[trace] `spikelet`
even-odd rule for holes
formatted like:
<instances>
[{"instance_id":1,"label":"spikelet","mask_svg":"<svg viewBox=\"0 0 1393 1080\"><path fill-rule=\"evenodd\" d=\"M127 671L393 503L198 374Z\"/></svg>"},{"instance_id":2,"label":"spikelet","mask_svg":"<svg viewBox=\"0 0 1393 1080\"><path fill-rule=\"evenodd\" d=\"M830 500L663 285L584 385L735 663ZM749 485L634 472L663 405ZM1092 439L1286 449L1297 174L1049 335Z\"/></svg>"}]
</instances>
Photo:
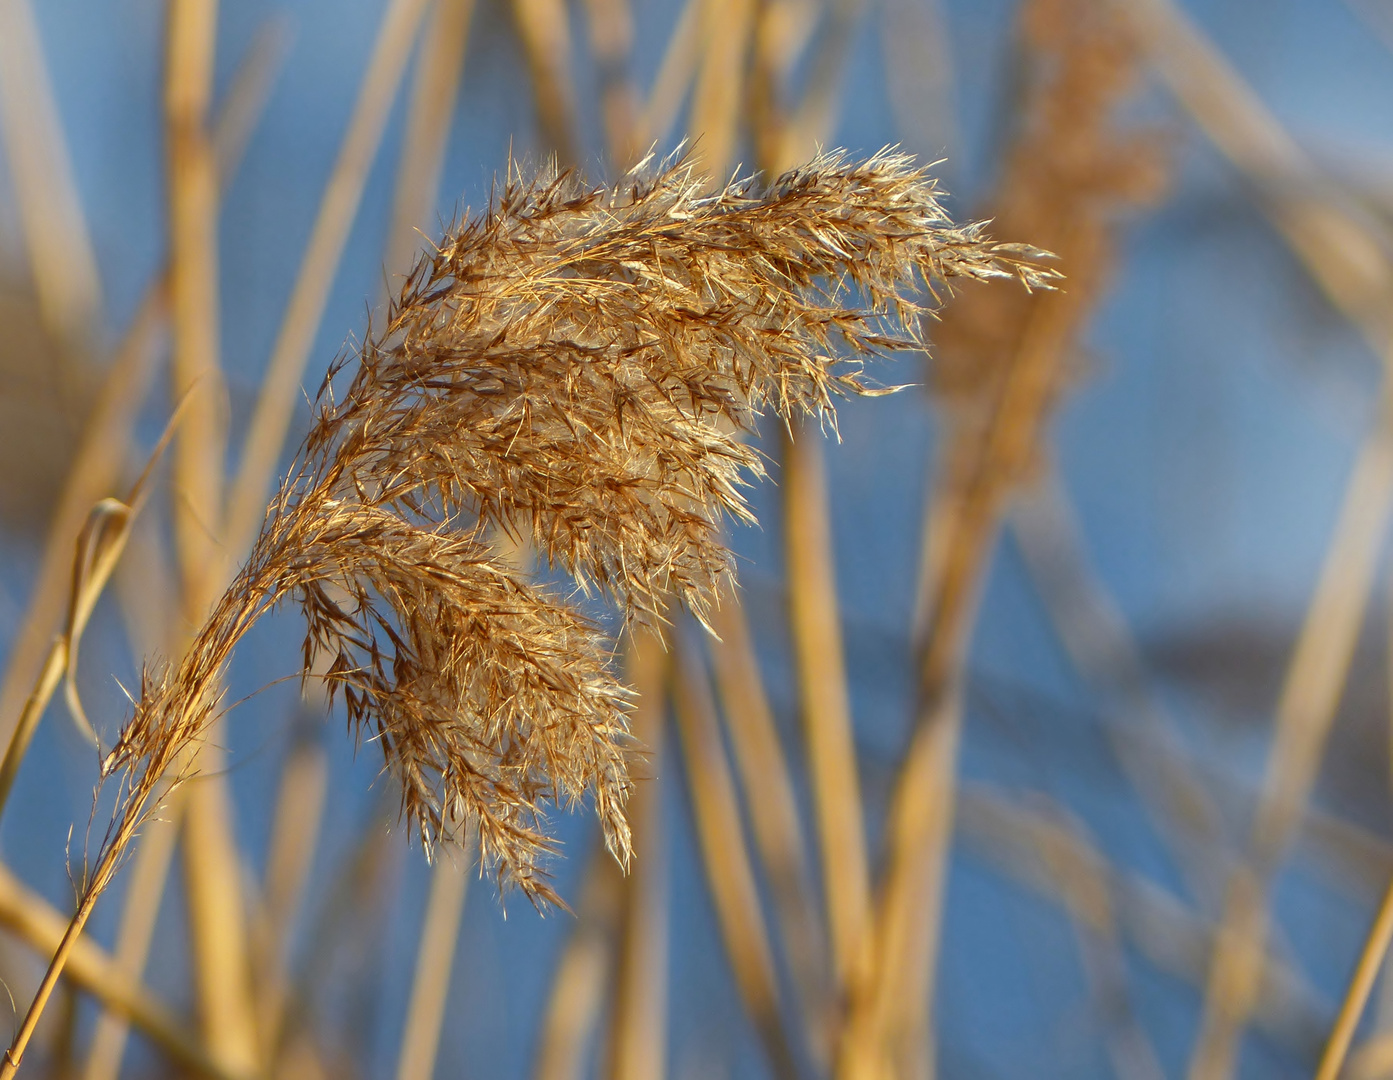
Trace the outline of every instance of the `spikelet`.
<instances>
[{"instance_id":1,"label":"spikelet","mask_svg":"<svg viewBox=\"0 0 1393 1080\"><path fill-rule=\"evenodd\" d=\"M336 397L331 370L298 465L273 502L253 552L177 669L148 675L133 718L104 766L105 775L128 770L122 814L137 820L170 767L207 724L231 649L257 618L286 599L298 602L306 616L305 669L316 663L357 729L372 733L402 790L403 810L428 848L476 823L483 863L536 900L553 900L540 860L550 851L544 809L591 798L612 853L628 860L626 691L611 674L610 644L595 625L556 594L501 563L485 540L495 528L525 540L582 588L616 599L630 620L654 620L672 594L702 616L732 571L721 518L753 519L741 488L762 473L759 455L740 440L762 412L818 415L832 422L836 396L879 392L864 380L863 361L886 350L921 347L921 321L953 278L1016 278L1030 288L1052 283L1039 250L990 242L979 225L955 227L941 208L933 182L905 156L886 151L861 164L828 154L762 188L755 179L735 180L716 193L684 161L646 162L615 188L586 187L570 172L510 180L486 213L463 223L415 267L380 331L369 332L348 386Z\"/></svg>"}]
</instances>

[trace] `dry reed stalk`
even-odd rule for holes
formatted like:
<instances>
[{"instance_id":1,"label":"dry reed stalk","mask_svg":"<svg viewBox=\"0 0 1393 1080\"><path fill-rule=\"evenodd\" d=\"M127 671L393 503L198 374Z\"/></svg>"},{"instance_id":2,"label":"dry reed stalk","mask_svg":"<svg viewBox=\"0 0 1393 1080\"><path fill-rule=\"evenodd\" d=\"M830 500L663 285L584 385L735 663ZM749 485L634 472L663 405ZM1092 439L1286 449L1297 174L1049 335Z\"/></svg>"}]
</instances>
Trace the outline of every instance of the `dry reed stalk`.
<instances>
[{"instance_id":1,"label":"dry reed stalk","mask_svg":"<svg viewBox=\"0 0 1393 1080\"><path fill-rule=\"evenodd\" d=\"M678 19L671 33L656 75L643 107L636 120L634 142L640 147L652 142L665 142L696 74L702 54L702 30L705 8L710 0L685 0Z\"/></svg>"},{"instance_id":2,"label":"dry reed stalk","mask_svg":"<svg viewBox=\"0 0 1393 1080\"><path fill-rule=\"evenodd\" d=\"M190 631L204 620L224 580L222 496L226 449L227 399L219 355L218 247L218 189L216 161L208 123L212 94L218 6L216 0L173 0L168 9L165 99L170 230L170 300L172 389L189 403L189 422L182 428L173 453L174 530L183 620ZM202 756L207 778L187 791L184 808L185 872L193 977L200 1025L208 1051L235 1071L254 1071L258 1047L246 946L245 913L242 908L240 863L232 823L231 802L216 742Z\"/></svg>"},{"instance_id":3,"label":"dry reed stalk","mask_svg":"<svg viewBox=\"0 0 1393 1080\"><path fill-rule=\"evenodd\" d=\"M0 693L0 738L6 740L44 662L45 650L69 596L72 547L93 505L113 488L127 455L130 431L157 368L159 333L168 309L168 270L149 284L103 378L103 383L56 503L35 584L15 642L8 657ZM283 55L285 32L274 21L260 31L238 70L219 113L214 136L222 187L234 172L269 91L279 57Z\"/></svg>"},{"instance_id":4,"label":"dry reed stalk","mask_svg":"<svg viewBox=\"0 0 1393 1080\"><path fill-rule=\"evenodd\" d=\"M409 269L422 242L421 230L431 228L442 168L461 79L474 9L474 0L435 0L424 28L412 86L390 220L385 264L389 275L403 274Z\"/></svg>"},{"instance_id":5,"label":"dry reed stalk","mask_svg":"<svg viewBox=\"0 0 1393 1080\"><path fill-rule=\"evenodd\" d=\"M200 625L217 588L217 541L222 529L221 497L226 435L226 390L219 360L217 195L218 187L214 150L206 123L211 101L217 18L217 0L173 0L168 9L165 100L170 226L170 301L173 389L176 400L188 399L189 422L182 430L173 452L174 517L176 548L183 585L184 617L190 628Z\"/></svg>"},{"instance_id":6,"label":"dry reed stalk","mask_svg":"<svg viewBox=\"0 0 1393 1080\"><path fill-rule=\"evenodd\" d=\"M777 161L782 168L815 152L833 137L839 117L842 98L843 77L864 7L864 0L831 0L827 7L827 16L818 32L817 46L806 63L808 68L803 96L781 123L772 126L767 133L775 136L773 143L761 152L763 159Z\"/></svg>"},{"instance_id":7,"label":"dry reed stalk","mask_svg":"<svg viewBox=\"0 0 1393 1080\"><path fill-rule=\"evenodd\" d=\"M840 1012L865 962L871 915L870 877L834 575L829 500L822 449L815 426L804 424L795 437L785 439L783 479L786 554L789 583L790 624L799 683L800 711L814 801L824 899L826 905L834 991Z\"/></svg>"},{"instance_id":8,"label":"dry reed stalk","mask_svg":"<svg viewBox=\"0 0 1393 1080\"><path fill-rule=\"evenodd\" d=\"M323 816L328 786L328 759L321 740L306 730L301 730L283 764L263 884L260 916L253 924L253 953L257 1008L257 1030L261 1040L261 1061L276 1062L280 1047L280 1037L289 987L286 952L294 919L300 908L308 885Z\"/></svg>"},{"instance_id":9,"label":"dry reed stalk","mask_svg":"<svg viewBox=\"0 0 1393 1080\"><path fill-rule=\"evenodd\" d=\"M553 977L547 1009L538 1038L533 1080L580 1080L587 1075L587 1049L603 1009L607 989L613 978L621 902L626 885L618 864L597 849L591 856L577 909L577 919Z\"/></svg>"},{"instance_id":10,"label":"dry reed stalk","mask_svg":"<svg viewBox=\"0 0 1393 1080\"><path fill-rule=\"evenodd\" d=\"M1348 989L1315 1074L1315 1080L1336 1080L1341 1074L1358 1023L1393 940L1393 882L1384 896L1362 950Z\"/></svg>"},{"instance_id":11,"label":"dry reed stalk","mask_svg":"<svg viewBox=\"0 0 1393 1080\"><path fill-rule=\"evenodd\" d=\"M258 396L257 403L243 445L240 466L228 496L226 546L237 558L251 547L263 516L267 497L299 397L298 389L340 259L426 7L426 0L392 0L386 8L352 114L327 183Z\"/></svg>"},{"instance_id":12,"label":"dry reed stalk","mask_svg":"<svg viewBox=\"0 0 1393 1080\"><path fill-rule=\"evenodd\" d=\"M823 1025L825 1043L835 1045L848 994L865 959L870 932L870 878L836 589L829 495L820 433L805 421L788 426L783 445L784 508L791 626L800 691L801 717L811 772L831 959L832 1014ZM793 157L810 152L830 135L835 115L825 104L836 99L838 58L848 45L847 6L837 5L813 63L807 91L789 121L782 96L806 34L792 19L778 32L775 10L766 7L758 29L752 86L756 141L764 166L778 171Z\"/></svg>"},{"instance_id":13,"label":"dry reed stalk","mask_svg":"<svg viewBox=\"0 0 1393 1080\"><path fill-rule=\"evenodd\" d=\"M1374 1020L1375 1032L1370 1038L1369 1043L1377 1043L1383 1040L1393 1025L1393 973L1393 957L1387 957L1384 962L1383 976L1379 981L1379 990L1374 1009ZM1386 657L1389 731L1393 734L1393 592L1389 593L1388 599L1386 635L1388 643L1388 653ZM1355 1057L1350 1067L1351 1072L1357 1072L1356 1067L1366 1055L1362 1049ZM1393 754L1390 754L1390 785L1393 785ZM1385 873L1382 877L1385 882L1389 875Z\"/></svg>"},{"instance_id":14,"label":"dry reed stalk","mask_svg":"<svg viewBox=\"0 0 1393 1080\"><path fill-rule=\"evenodd\" d=\"M601 1075L608 1080L661 1080L666 1074L668 1015L669 886L663 787L660 777L664 752L665 710L671 661L659 633L641 627L628 635L625 651L625 678L636 694L630 727L643 748L644 757L637 766L644 781L637 784L630 800L634 855L632 867L623 885L611 1016Z\"/></svg>"},{"instance_id":15,"label":"dry reed stalk","mask_svg":"<svg viewBox=\"0 0 1393 1080\"><path fill-rule=\"evenodd\" d=\"M1351 217L1295 143L1226 62L1179 10L1165 0L1149 0L1125 7L1152 60L1176 96L1225 155L1256 185L1281 232L1330 300L1362 329L1367 340L1386 365L1392 362L1387 300L1393 287L1393 267L1356 217ZM1252 854L1275 862L1286 845L1291 810L1306 800L1300 774L1314 771L1337 700L1366 599L1355 593L1369 566L1336 567L1336 555L1372 552L1384 528L1387 496L1381 474L1387 419L1383 416L1360 452L1322 576L1293 658L1278 710L1278 738L1269 775L1273 793L1260 811L1252 845L1276 849ZM1204 1028L1190 1068L1193 1077L1222 1077L1232 1070L1240 1026L1250 1010L1255 949L1266 935L1266 877L1271 871L1261 866L1241 869L1232 882L1220 940L1226 944L1214 958ZM1317 608L1338 637L1327 656L1316 656ZM1362 513L1353 503L1356 498L1372 499L1375 505ZM1320 673L1315 665L1332 662L1337 670Z\"/></svg>"},{"instance_id":16,"label":"dry reed stalk","mask_svg":"<svg viewBox=\"0 0 1393 1080\"><path fill-rule=\"evenodd\" d=\"M1108 878L1107 891L1118 930L1137 952L1159 970L1197 987L1203 985L1213 948L1214 927L1166 891L1137 874L1120 871L1078 834L1050 831L1048 843L1042 840L1042 831L1051 828L1038 816L987 785L967 784L961 788L956 815L957 834L972 853L1043 896L1065 902L1063 891L1075 884L1059 880L1041 861L1041 850L1050 844L1061 847L1069 864L1095 867ZM1329 1023L1328 1003L1297 972L1275 957L1267 956L1262 975L1262 988L1255 1020L1265 1035L1303 1057L1315 1057Z\"/></svg>"},{"instance_id":17,"label":"dry reed stalk","mask_svg":"<svg viewBox=\"0 0 1393 1080\"><path fill-rule=\"evenodd\" d=\"M725 597L710 616L716 636L709 642L716 685L757 848L771 894L786 958L795 984L813 1057L820 1068L829 1060L832 1022L827 950L792 777L768 701L743 608L737 595Z\"/></svg>"},{"instance_id":18,"label":"dry reed stalk","mask_svg":"<svg viewBox=\"0 0 1393 1080\"><path fill-rule=\"evenodd\" d=\"M693 141L692 160L718 184L724 180L736 162L739 149L740 122L744 100L743 90L755 19L755 0L704 0L701 33L704 48L693 91L687 130Z\"/></svg>"},{"instance_id":19,"label":"dry reed stalk","mask_svg":"<svg viewBox=\"0 0 1393 1080\"><path fill-rule=\"evenodd\" d=\"M77 188L30 0L0 0L0 131L13 184L42 321L65 363L81 362L94 344L102 309L101 289L95 256Z\"/></svg>"},{"instance_id":20,"label":"dry reed stalk","mask_svg":"<svg viewBox=\"0 0 1393 1080\"><path fill-rule=\"evenodd\" d=\"M415 969L396 1069L396 1080L428 1080L433 1075L463 910L469 883L468 862L455 860L448 853L437 859L433 868L427 906L420 936Z\"/></svg>"},{"instance_id":21,"label":"dry reed stalk","mask_svg":"<svg viewBox=\"0 0 1393 1080\"><path fill-rule=\"evenodd\" d=\"M277 69L286 51L288 32L283 22L274 18L261 26L237 69L214 124L213 144L218 166L219 190L225 187L262 113ZM168 805L166 818L155 823L136 854L116 939L115 957L122 970L135 980L142 976L173 853L176 830L182 819L182 799ZM135 626L130 635L147 655L153 651L177 652L180 643L168 624L176 605L167 600L170 590L164 588L166 559L157 536L142 523L138 522L124 558L117 568L118 580L128 621L138 617L143 626ZM105 1012L98 1018L84 1070L85 1080L107 1080L118 1075L130 1024L119 1014ZM167 274L146 293L163 299Z\"/></svg>"},{"instance_id":22,"label":"dry reed stalk","mask_svg":"<svg viewBox=\"0 0 1393 1080\"><path fill-rule=\"evenodd\" d=\"M1393 269L1374 235L1349 209L1348 205L1219 52L1171 0L1114 0L1120 16L1128 19L1147 57L1175 96L1215 144L1258 190L1261 205L1270 213L1279 230L1333 304L1361 327L1374 352L1382 358L1393 327L1386 298L1393 292Z\"/></svg>"},{"instance_id":23,"label":"dry reed stalk","mask_svg":"<svg viewBox=\"0 0 1393 1080\"><path fill-rule=\"evenodd\" d=\"M65 978L100 1001L104 1007L127 1018L169 1057L197 1075L228 1080L245 1076L229 1070L210 1056L200 1042L190 1036L183 1018L135 979L130 977L110 955L90 941L80 941L71 952ZM56 951L65 934L69 919L21 883L8 869L0 865L0 923L38 952L45 956Z\"/></svg>"},{"instance_id":24,"label":"dry reed stalk","mask_svg":"<svg viewBox=\"0 0 1393 1080\"><path fill-rule=\"evenodd\" d=\"M1244 861L1230 877L1219 938L1210 973L1201 1032L1189 1069L1193 1080L1216 1080L1232 1073L1243 1026L1252 1009L1259 958L1267 933L1267 901L1272 879L1288 849L1308 797L1340 699L1366 609L1393 501L1393 388L1386 381L1374 426L1359 450L1314 593L1294 649L1276 709L1274 738Z\"/></svg>"},{"instance_id":25,"label":"dry reed stalk","mask_svg":"<svg viewBox=\"0 0 1393 1080\"><path fill-rule=\"evenodd\" d=\"M777 974L755 876L745 841L738 798L728 762L706 668L685 627L674 633L673 699L701 853L725 949L745 1010L762 1042L774 1075L789 1080L798 1074L791 1040L784 1027Z\"/></svg>"},{"instance_id":26,"label":"dry reed stalk","mask_svg":"<svg viewBox=\"0 0 1393 1080\"><path fill-rule=\"evenodd\" d=\"M298 966L292 991L286 997L273 1067L294 1077L296 1063L309 1058L317 1065L320 1054L307 1053L306 1047L315 1044L314 1029L323 999L334 991L339 980L334 966L346 959L360 967L382 937L382 924L388 913L396 884L400 881L403 849L390 832L396 801L393 791L382 789L357 832L355 841L333 870L323 899L306 922L310 931L302 962ZM343 1056L352 1061L354 1048L361 1045L360 1032L345 1032ZM324 1047L325 1066L331 1066L333 1059Z\"/></svg>"},{"instance_id":27,"label":"dry reed stalk","mask_svg":"<svg viewBox=\"0 0 1393 1080\"><path fill-rule=\"evenodd\" d=\"M1386 1031L1372 1037L1360 1046L1350 1059L1342 1075L1349 1080L1386 1080L1393 1075L1393 1039Z\"/></svg>"},{"instance_id":28,"label":"dry reed stalk","mask_svg":"<svg viewBox=\"0 0 1393 1080\"><path fill-rule=\"evenodd\" d=\"M476 824L482 862L541 902L554 898L538 864L550 845L540 827L543 804L592 798L612 852L628 855L625 692L608 671L603 641L587 621L490 557L479 530L496 527L530 538L554 566L621 599L630 621L659 616L658 598L674 593L699 615L729 573L730 555L718 539L722 515L750 516L738 486L760 460L727 429L747 429L765 406L785 417L830 410L834 394L869 393L860 367L882 348L914 347L934 289L959 278L1017 278L1029 286L1051 284L1034 248L988 242L977 226L953 227L937 203L933 186L906 158L885 152L858 166L828 155L761 188L740 181L709 197L690 165L632 177L619 190L585 189L564 175L508 184L488 213L465 224L418 264L380 333L369 333L342 401L328 381L301 459L272 504L253 552L177 666L147 669L135 713L102 766L103 779L117 778L117 813L97 853L69 934L15 1041L21 1054L73 943L148 811L185 778L181 764L215 717L219 681L234 647L259 617L284 600L298 599L307 620L305 667L325 656L330 690L343 694L352 726L373 730L402 789L403 810L426 845L452 838L451 819Z\"/></svg>"},{"instance_id":29,"label":"dry reed stalk","mask_svg":"<svg viewBox=\"0 0 1393 1080\"><path fill-rule=\"evenodd\" d=\"M1120 723L1106 725L1107 736L1131 782L1141 795L1202 910L1213 915L1222 905L1223 877L1232 854L1225 838L1225 819L1201 781L1196 777L1180 743L1175 721L1151 684L1145 662L1123 616L1087 559L1083 539L1061 477L1047 465L1039 478L1016 498L1010 524L1032 580L1074 667Z\"/></svg>"},{"instance_id":30,"label":"dry reed stalk","mask_svg":"<svg viewBox=\"0 0 1393 1080\"><path fill-rule=\"evenodd\" d=\"M1130 91L1135 72L1127 40L1108 11L1073 0L1036 0L1021 9L1023 35L1031 62L1025 74L1027 98L994 205L999 227L1013 234L1039 236L1058 254L1071 286L1066 293L1023 297L1021 304L995 292L964 290L933 335L940 352L931 380L946 403L949 432L941 474L947 492L939 504L953 515L924 541L942 545L941 554L925 555L925 567L937 576L920 647L915 733L896 782L887 825L887 864L874 919L875 947L867 977L856 989L840 1066L844 1077L881 1077L925 1058L918 1042L932 1013L938 913L944 886L958 730L961 720L960 677L980 589L1007 498L1033 466L1045 424L1062 389L1069 346L1106 280L1115 211L1153 197L1159 174L1146 138L1125 140L1114 127L1113 113Z\"/></svg>"},{"instance_id":31,"label":"dry reed stalk","mask_svg":"<svg viewBox=\"0 0 1393 1080\"><path fill-rule=\"evenodd\" d=\"M638 141L637 127L639 103L630 71L630 60L634 42L633 15L629 0L586 0L590 50L598 71L601 116L612 169L626 169L642 154L644 144Z\"/></svg>"},{"instance_id":32,"label":"dry reed stalk","mask_svg":"<svg viewBox=\"0 0 1393 1080\"><path fill-rule=\"evenodd\" d=\"M543 146L565 166L574 166L579 160L575 129L577 111L574 86L570 68L571 38L568 10L563 0L510 0L514 21L524 50L534 94L534 103Z\"/></svg>"}]
</instances>

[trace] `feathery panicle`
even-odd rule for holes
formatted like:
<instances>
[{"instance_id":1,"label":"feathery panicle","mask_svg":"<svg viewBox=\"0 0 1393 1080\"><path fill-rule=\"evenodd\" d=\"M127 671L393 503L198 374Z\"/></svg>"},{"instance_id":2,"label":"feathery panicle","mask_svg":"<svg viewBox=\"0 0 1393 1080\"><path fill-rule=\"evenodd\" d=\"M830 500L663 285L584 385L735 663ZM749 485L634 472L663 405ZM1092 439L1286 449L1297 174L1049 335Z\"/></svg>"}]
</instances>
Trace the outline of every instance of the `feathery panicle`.
<instances>
[{"instance_id":1,"label":"feathery panicle","mask_svg":"<svg viewBox=\"0 0 1393 1080\"><path fill-rule=\"evenodd\" d=\"M627 620L656 620L669 593L703 615L732 567L719 531L723 515L753 520L741 487L762 473L759 455L740 440L763 411L831 416L836 395L877 392L862 380L863 361L886 350L921 347L921 323L954 278L1012 278L1046 288L1055 277L1032 247L991 243L980 225L955 226L941 209L933 182L906 156L886 151L861 164L830 153L762 188L755 179L735 180L715 194L686 162L644 163L615 189L586 187L572 174L552 171L531 182L513 176L487 213L462 224L414 268L380 332L370 332L340 400L327 382L298 466L273 502L252 554L177 669L147 677L141 700L103 772L131 769L122 814L137 821L179 750L202 732L231 649L256 619L283 600L296 599L306 616L305 669L320 655L331 691L343 694L351 724L373 734L402 789L403 809L428 847L477 823L482 861L535 899L553 899L539 861L549 850L543 807L592 798L612 853L628 859L626 692L610 671L608 641L581 613L495 558L484 538L491 528L529 539L553 566L623 605Z\"/></svg>"}]
</instances>

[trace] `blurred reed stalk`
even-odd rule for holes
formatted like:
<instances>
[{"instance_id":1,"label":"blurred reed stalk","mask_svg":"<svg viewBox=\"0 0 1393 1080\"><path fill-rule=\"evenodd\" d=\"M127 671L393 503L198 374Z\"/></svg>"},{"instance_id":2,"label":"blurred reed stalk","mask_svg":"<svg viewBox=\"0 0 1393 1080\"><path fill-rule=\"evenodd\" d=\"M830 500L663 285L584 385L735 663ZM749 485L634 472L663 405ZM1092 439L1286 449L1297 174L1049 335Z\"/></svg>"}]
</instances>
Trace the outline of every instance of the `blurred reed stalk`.
<instances>
[{"instance_id":1,"label":"blurred reed stalk","mask_svg":"<svg viewBox=\"0 0 1393 1080\"><path fill-rule=\"evenodd\" d=\"M1315 1074L1315 1080L1336 1080L1341 1074L1355 1031L1375 982L1386 959L1393 936L1393 883L1390 883L1378 910L1362 951L1349 987Z\"/></svg>"},{"instance_id":2,"label":"blurred reed stalk","mask_svg":"<svg viewBox=\"0 0 1393 1080\"><path fill-rule=\"evenodd\" d=\"M798 1074L792 1042L784 1029L777 974L752 863L745 841L738 798L723 743L708 673L685 627L675 633L673 672L675 713L692 794L697 831L718 920L745 1009L761 1039L775 1077L791 1080Z\"/></svg>"},{"instance_id":3,"label":"blurred reed stalk","mask_svg":"<svg viewBox=\"0 0 1393 1080\"><path fill-rule=\"evenodd\" d=\"M562 166L574 166L580 162L574 135L577 110L570 58L572 43L568 10L563 0L511 0L512 13L527 63L534 94L534 104L543 142Z\"/></svg>"},{"instance_id":4,"label":"blurred reed stalk","mask_svg":"<svg viewBox=\"0 0 1393 1080\"><path fill-rule=\"evenodd\" d=\"M607 990L615 981L616 952L621 903L628 886L620 868L597 844L590 857L576 912L576 921L553 975L547 1008L537 1039L533 1080L581 1080L587 1073L587 1053L605 1004ZM637 846L643 827L639 822L638 809L631 800ZM632 874L648 872L636 868L643 855L639 851Z\"/></svg>"},{"instance_id":5,"label":"blurred reed stalk","mask_svg":"<svg viewBox=\"0 0 1393 1080\"><path fill-rule=\"evenodd\" d=\"M1116 721L1104 725L1110 744L1169 847L1202 911L1215 916L1222 905L1223 880L1233 855L1225 836L1226 822L1183 747L1177 723L1155 688L1141 651L1117 605L1088 558L1079 523L1056 466L1047 461L1029 488L1016 497L1010 524L1033 583L1074 666Z\"/></svg>"},{"instance_id":6,"label":"blurred reed stalk","mask_svg":"<svg viewBox=\"0 0 1393 1080\"><path fill-rule=\"evenodd\" d=\"M930 377L944 404L948 429L925 547L926 620L918 646L918 689L914 735L894 787L887 828L887 862L876 908L874 960L856 989L838 1068L843 1079L932 1074L930 1023L960 724L962 671L980 592L1007 501L1033 468L1048 417L1067 380L1072 343L1107 279L1114 212L1150 199L1158 186L1158 167L1146 137L1123 137L1114 126L1114 112L1128 95L1135 75L1130 47L1108 10L1073 0L1031 0L1019 14L1026 65L1018 120L996 196L989 201L1000 229L1038 238L1058 254L1070 287L1064 293L1015 296L964 289L948 306L932 337L937 353Z\"/></svg>"},{"instance_id":7,"label":"blurred reed stalk","mask_svg":"<svg viewBox=\"0 0 1393 1080\"><path fill-rule=\"evenodd\" d=\"M213 126L213 148L218 170L218 189L223 190L234 171L267 99L271 83L288 44L285 24L274 20L262 25L241 63ZM137 850L117 934L115 952L119 965L134 978L140 979L151 943L173 851L179 814L173 807L168 819L154 823ZM100 1017L91 1042L84 1071L85 1080L109 1080L118 1074L129 1027L121 1016L109 1013ZM160 629L133 633L132 637L144 648L176 653L181 644L169 630L174 608L162 612L159 605L169 599L157 585L164 569L159 557L146 561L140 592L141 604L155 607L150 613ZM161 281L157 291L168 287Z\"/></svg>"},{"instance_id":8,"label":"blurred reed stalk","mask_svg":"<svg viewBox=\"0 0 1393 1080\"><path fill-rule=\"evenodd\" d=\"M955 814L957 835L971 856L997 868L1011 878L1068 907L1080 891L1077 877L1062 881L1057 871L1067 865L1075 874L1095 869L1106 876L1106 893L1119 931L1136 951L1159 970L1199 988L1203 986L1215 939L1214 926L1173 895L1136 873L1120 869L1077 831L1062 831L1033 808L989 785L963 784ZM1327 1003L1301 975L1278 958L1271 956L1265 966L1255 1020L1262 1033L1294 1054L1314 1059L1324 1037L1328 1010ZM1062 851L1052 867L1042 859L1042 852L1052 845ZM1086 891L1104 888L1103 883L1088 883Z\"/></svg>"},{"instance_id":9,"label":"blurred reed stalk","mask_svg":"<svg viewBox=\"0 0 1393 1080\"><path fill-rule=\"evenodd\" d=\"M74 389L73 376L91 360L102 312L102 294L95 256L45 61L45 53L30 0L0 0L0 131L18 205L22 232L41 317L49 338L58 346L60 391L69 397ZM16 705L9 695L0 699L0 725L13 713ZM24 667L32 666L37 658L29 657Z\"/></svg>"},{"instance_id":10,"label":"blurred reed stalk","mask_svg":"<svg viewBox=\"0 0 1393 1080\"><path fill-rule=\"evenodd\" d=\"M171 275L170 298L172 390L179 398L188 397L190 414L175 443L172 462L173 522L184 634L175 655L182 654L219 593L224 577L223 479L227 449L228 401L220 357L218 205L216 167L208 125L212 94L218 6L215 0L172 0L167 17L165 108ZM202 749L200 766L206 777L187 791L184 809L184 873L189 922L191 964L200 1026L209 1051L233 1072L255 1072L258 1046L249 971L240 864L220 743L215 739Z\"/></svg>"},{"instance_id":11,"label":"blurred reed stalk","mask_svg":"<svg viewBox=\"0 0 1393 1080\"><path fill-rule=\"evenodd\" d=\"M1385 366L1385 385L1373 423L1358 453L1317 584L1275 710L1275 737L1244 863L1230 877L1219 941L1210 972L1202 1029L1189 1068L1193 1080L1220 1080L1235 1069L1239 1037L1252 1008L1268 929L1270 884L1288 849L1321 759L1363 620L1393 497L1393 416L1387 371L1392 359L1388 297L1393 294L1393 266L1370 233L1222 57L1169 0L1148 0L1125 8L1139 41L1169 87L1219 148L1252 184L1277 228L1335 306L1353 320Z\"/></svg>"},{"instance_id":12,"label":"blurred reed stalk","mask_svg":"<svg viewBox=\"0 0 1393 1080\"><path fill-rule=\"evenodd\" d=\"M792 775L765 691L754 646L739 595L726 598L711 618L716 635L709 643L716 686L757 849L773 903L784 954L792 974L804 1022L804 1033L815 1064L823 1068L830 1057L830 1041L835 1020L830 992L826 944Z\"/></svg>"},{"instance_id":13,"label":"blurred reed stalk","mask_svg":"<svg viewBox=\"0 0 1393 1080\"><path fill-rule=\"evenodd\" d=\"M668 962L670 923L670 898L663 785L660 778L664 759L667 692L672 663L660 635L643 629L629 635L624 654L625 679L636 695L630 725L633 737L642 749L642 758L631 767L638 781L630 798L634 856L623 886L612 1010L601 1074L608 1080L648 1080L664 1076L668 1042Z\"/></svg>"}]
</instances>

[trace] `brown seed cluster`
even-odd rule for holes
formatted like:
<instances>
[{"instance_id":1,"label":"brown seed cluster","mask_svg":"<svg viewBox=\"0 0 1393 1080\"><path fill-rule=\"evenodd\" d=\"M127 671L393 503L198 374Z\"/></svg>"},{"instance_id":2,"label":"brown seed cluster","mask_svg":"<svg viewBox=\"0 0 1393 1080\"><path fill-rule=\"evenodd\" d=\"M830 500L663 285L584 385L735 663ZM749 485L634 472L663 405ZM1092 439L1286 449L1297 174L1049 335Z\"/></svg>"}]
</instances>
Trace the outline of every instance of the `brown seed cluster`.
<instances>
[{"instance_id":1,"label":"brown seed cluster","mask_svg":"<svg viewBox=\"0 0 1393 1080\"><path fill-rule=\"evenodd\" d=\"M592 798L611 851L628 860L626 690L612 675L608 639L562 596L503 563L486 542L492 529L525 541L582 589L615 598L629 620L655 620L671 595L702 616L731 575L731 555L720 539L722 518L753 519L741 487L763 474L758 453L740 440L763 411L831 417L835 396L879 392L863 381L863 361L886 350L921 347L921 323L953 278L1016 278L1028 286L1048 286L1055 276L1032 247L992 243L979 225L955 226L941 208L933 181L906 156L886 151L860 164L829 154L772 182L737 179L716 192L685 161L646 162L615 188L587 187L571 173L512 176L486 213L463 223L415 267L380 331L370 331L348 386L336 397L331 371L299 463L272 504L254 551L177 669L148 676L134 717L107 761L106 773L130 769L124 813L138 819L162 777L209 722L223 670L237 641L262 614L288 598L301 604L307 623L304 657L344 699L352 725L373 735L402 790L403 810L428 846L476 824L483 863L536 899L553 899L539 861L549 851L544 808Z\"/></svg>"}]
</instances>

